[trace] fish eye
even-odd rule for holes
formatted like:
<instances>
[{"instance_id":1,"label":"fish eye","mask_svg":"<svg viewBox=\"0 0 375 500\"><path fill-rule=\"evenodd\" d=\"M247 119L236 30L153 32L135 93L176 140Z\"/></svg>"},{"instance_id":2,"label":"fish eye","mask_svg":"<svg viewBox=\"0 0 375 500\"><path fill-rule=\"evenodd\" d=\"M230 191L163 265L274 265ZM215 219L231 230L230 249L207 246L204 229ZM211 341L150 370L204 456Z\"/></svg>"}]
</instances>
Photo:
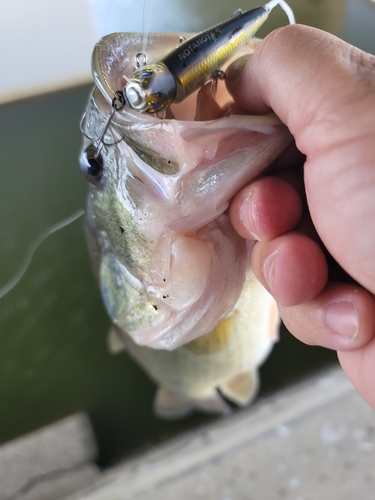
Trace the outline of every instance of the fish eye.
<instances>
[{"instance_id":1,"label":"fish eye","mask_svg":"<svg viewBox=\"0 0 375 500\"><path fill-rule=\"evenodd\" d=\"M90 144L86 149L81 156L80 167L82 172L85 177L91 184L96 185L100 184L102 179L103 171L103 159L101 154L96 155L96 147Z\"/></svg>"}]
</instances>

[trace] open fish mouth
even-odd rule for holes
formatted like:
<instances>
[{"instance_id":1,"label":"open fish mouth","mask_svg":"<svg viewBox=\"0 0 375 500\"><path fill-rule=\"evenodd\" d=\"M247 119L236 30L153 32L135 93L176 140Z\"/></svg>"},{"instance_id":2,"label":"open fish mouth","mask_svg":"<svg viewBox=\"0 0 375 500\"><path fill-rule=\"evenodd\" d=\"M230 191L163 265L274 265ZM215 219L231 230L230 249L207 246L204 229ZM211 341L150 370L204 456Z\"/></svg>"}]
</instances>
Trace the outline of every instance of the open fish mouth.
<instances>
[{"instance_id":1,"label":"open fish mouth","mask_svg":"<svg viewBox=\"0 0 375 500\"><path fill-rule=\"evenodd\" d=\"M216 93L216 81L208 82L198 93L175 105L163 117L137 113L126 106L114 114L98 149L98 139L105 126L116 91L124 86L124 78L132 73L144 38L139 34L116 33L103 38L96 46L93 57L93 71L96 87L89 101L83 125L85 137L81 160L81 169L91 183L87 203L87 234L94 267L108 314L118 330L138 344L159 349L173 349L212 331L221 320L231 312L240 297L249 274L248 263L250 245L233 230L226 212L230 200L241 187L261 173L291 142L291 136L275 115L245 116L231 104L226 104L229 98L222 84ZM155 61L178 44L180 35L168 34L150 34L147 41L147 54L149 61ZM244 47L243 52L251 52L258 42L254 40ZM96 154L90 159L89 154L96 149Z\"/></svg>"}]
</instances>

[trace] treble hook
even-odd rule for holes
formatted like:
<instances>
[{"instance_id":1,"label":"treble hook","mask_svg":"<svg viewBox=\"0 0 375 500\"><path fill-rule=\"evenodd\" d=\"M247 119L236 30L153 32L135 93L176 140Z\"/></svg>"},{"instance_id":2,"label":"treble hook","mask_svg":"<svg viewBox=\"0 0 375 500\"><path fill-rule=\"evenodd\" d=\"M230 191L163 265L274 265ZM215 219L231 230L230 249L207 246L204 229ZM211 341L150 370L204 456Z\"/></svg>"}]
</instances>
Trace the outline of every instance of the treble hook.
<instances>
[{"instance_id":1,"label":"treble hook","mask_svg":"<svg viewBox=\"0 0 375 500\"><path fill-rule=\"evenodd\" d=\"M240 8L238 8L238 9L234 11L230 17L230 19L232 19L237 16L242 14L245 12Z\"/></svg>"},{"instance_id":2,"label":"treble hook","mask_svg":"<svg viewBox=\"0 0 375 500\"><path fill-rule=\"evenodd\" d=\"M84 128L86 121L86 112L82 117L80 124L80 129L83 135L87 138L94 143L98 142L98 145L94 153L94 157L97 158L98 157L103 145L109 146L113 146L121 142L122 138L112 143L107 143L104 141L104 137L110 125L115 113L122 110L126 103L124 95L122 91L116 91L111 103L112 109L111 113L109 114L101 131L97 137L91 137L86 133Z\"/></svg>"}]
</instances>

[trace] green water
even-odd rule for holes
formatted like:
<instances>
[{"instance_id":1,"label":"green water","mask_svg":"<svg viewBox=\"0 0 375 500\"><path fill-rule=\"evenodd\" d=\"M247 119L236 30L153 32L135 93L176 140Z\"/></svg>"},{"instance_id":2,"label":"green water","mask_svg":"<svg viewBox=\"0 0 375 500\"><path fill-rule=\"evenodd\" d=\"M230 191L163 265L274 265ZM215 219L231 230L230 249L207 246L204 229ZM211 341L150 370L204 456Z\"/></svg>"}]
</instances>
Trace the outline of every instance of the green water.
<instances>
[{"instance_id":1,"label":"green water","mask_svg":"<svg viewBox=\"0 0 375 500\"><path fill-rule=\"evenodd\" d=\"M0 442L6 441L80 410L87 411L92 420L100 447L102 464L107 464L125 455L208 419L198 415L180 423L166 423L152 418L151 407L155 387L125 353L113 358L107 353L106 344L107 319L94 281L91 276L80 219L45 241L36 253L27 273L17 287L0 301ZM28 247L45 229L83 207L86 187L76 163L81 140L78 125L89 91L88 87L48 95L0 107L0 149L1 153L0 214L0 286L10 278L18 267ZM375 5L360 0L348 2L347 9L336 10L346 2L327 2L315 0L291 2L302 21L334 32L367 50L375 52ZM276 390L337 359L333 352L301 345L286 332L282 330L281 339L262 369L262 394ZM320 19L312 14L320 8Z\"/></svg>"}]
</instances>

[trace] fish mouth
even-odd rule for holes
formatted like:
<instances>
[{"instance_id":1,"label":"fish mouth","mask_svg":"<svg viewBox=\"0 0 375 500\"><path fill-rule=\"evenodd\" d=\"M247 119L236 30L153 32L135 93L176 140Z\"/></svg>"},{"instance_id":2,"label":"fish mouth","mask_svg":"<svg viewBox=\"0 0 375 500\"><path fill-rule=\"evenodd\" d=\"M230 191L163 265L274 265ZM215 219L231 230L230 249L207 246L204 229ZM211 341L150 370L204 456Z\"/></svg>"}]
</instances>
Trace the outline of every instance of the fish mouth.
<instances>
[{"instance_id":1,"label":"fish mouth","mask_svg":"<svg viewBox=\"0 0 375 500\"><path fill-rule=\"evenodd\" d=\"M177 104L173 104L160 113L143 113L135 111L127 105L118 110L110 120L113 136L107 145L116 144L118 140L122 140L146 163L159 172L173 177L181 171L181 148L186 150L186 144L195 140L197 136L205 136L208 142L211 135L222 135L221 130L230 129L234 135L238 137L238 129L247 127L237 118L244 113L234 102L221 79L225 78L225 69L239 56L253 52L262 40L252 37L217 73L198 90ZM96 117L91 122L103 122L100 127L104 128L114 102L136 67L141 54L148 65L155 63L180 44L182 39L188 39L193 34L179 33L152 33L145 37L140 33L120 33L105 35L95 46L92 57L92 73L95 84L92 99L92 107ZM253 117L259 126L259 131L266 134L282 122L272 113L267 116ZM173 144L177 145L176 136L180 137L183 142L180 148L166 146L170 141L171 134L174 139ZM87 137L96 135L89 130L90 120L86 120L86 130L82 130ZM226 121L233 115L237 116L235 128L232 121ZM208 167L204 157L201 162L202 169ZM197 128L197 122L201 122L202 126ZM155 132L159 139L155 141ZM159 140L164 133L164 140Z\"/></svg>"}]
</instances>

